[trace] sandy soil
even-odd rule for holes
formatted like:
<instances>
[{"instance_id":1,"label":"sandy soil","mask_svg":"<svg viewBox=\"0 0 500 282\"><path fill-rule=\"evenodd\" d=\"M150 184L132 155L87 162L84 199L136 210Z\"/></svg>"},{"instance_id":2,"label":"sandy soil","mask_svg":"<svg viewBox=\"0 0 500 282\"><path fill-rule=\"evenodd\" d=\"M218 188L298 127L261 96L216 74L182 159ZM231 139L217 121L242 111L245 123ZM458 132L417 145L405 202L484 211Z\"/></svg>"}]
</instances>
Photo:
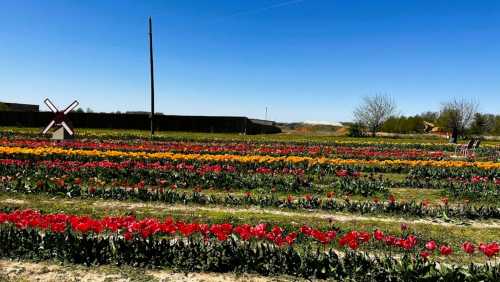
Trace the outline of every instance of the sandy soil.
<instances>
[{"instance_id":1,"label":"sandy soil","mask_svg":"<svg viewBox=\"0 0 500 282\"><path fill-rule=\"evenodd\" d=\"M283 281L298 281L297 278L285 277L264 277L252 274L212 273L178 273L166 270L147 270L138 268L109 266L88 267L77 265L62 265L49 262L38 262L20 261L0 260L0 281L40 281L55 282L61 281L102 282L149 281L172 281L199 282L203 281L208 282L227 282L231 281L240 282L260 282Z\"/></svg>"}]
</instances>

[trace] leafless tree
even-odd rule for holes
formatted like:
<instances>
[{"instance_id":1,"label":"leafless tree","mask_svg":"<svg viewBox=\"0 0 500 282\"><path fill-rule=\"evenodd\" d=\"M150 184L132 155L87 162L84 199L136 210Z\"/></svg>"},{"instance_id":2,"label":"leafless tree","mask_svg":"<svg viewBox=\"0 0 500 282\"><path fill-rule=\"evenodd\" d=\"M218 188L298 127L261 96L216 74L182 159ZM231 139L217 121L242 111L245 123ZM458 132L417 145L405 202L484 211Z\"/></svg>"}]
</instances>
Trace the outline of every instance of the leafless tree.
<instances>
[{"instance_id":1,"label":"leafless tree","mask_svg":"<svg viewBox=\"0 0 500 282\"><path fill-rule=\"evenodd\" d=\"M472 121L474 116L477 112L479 107L478 103L472 100L468 100L464 98L455 98L448 102L442 104L439 120L441 126L446 128L452 130L454 139L456 139L456 136L464 133L466 128L470 125Z\"/></svg>"},{"instance_id":2,"label":"leafless tree","mask_svg":"<svg viewBox=\"0 0 500 282\"><path fill-rule=\"evenodd\" d=\"M396 105L394 101L391 97L386 94L377 94L374 96L368 97L364 97L361 105L356 108L354 112L355 121L365 126L371 133L374 137L376 133L380 129L385 121L392 115L396 112Z\"/></svg>"}]
</instances>

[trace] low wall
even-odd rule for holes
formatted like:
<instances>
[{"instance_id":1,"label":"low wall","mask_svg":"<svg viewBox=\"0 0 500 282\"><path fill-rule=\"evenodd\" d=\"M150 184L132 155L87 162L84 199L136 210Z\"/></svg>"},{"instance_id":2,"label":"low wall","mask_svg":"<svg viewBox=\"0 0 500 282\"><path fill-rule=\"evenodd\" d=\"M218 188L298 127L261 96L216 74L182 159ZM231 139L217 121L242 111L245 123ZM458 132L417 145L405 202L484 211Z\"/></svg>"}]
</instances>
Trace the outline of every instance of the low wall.
<instances>
[{"instance_id":1,"label":"low wall","mask_svg":"<svg viewBox=\"0 0 500 282\"><path fill-rule=\"evenodd\" d=\"M161 131L179 131L202 132L225 133L267 134L281 132L279 127L272 125L256 123L245 117L205 116L187 116L165 115L157 115L155 118L155 129ZM81 113L73 112L67 115L75 128L100 128L123 129L131 129L150 130L150 125L149 115L145 114L92 113ZM31 112L5 111L0 113L0 126L45 127L55 115L51 112Z\"/></svg>"}]
</instances>

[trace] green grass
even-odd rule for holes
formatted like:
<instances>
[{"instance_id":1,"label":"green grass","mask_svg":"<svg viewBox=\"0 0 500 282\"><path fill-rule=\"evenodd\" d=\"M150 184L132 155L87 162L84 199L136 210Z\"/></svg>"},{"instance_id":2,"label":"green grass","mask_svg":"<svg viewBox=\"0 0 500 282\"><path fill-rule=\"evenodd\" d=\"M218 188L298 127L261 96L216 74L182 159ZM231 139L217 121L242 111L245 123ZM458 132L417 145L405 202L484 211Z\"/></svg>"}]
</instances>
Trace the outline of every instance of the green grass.
<instances>
[{"instance_id":1,"label":"green grass","mask_svg":"<svg viewBox=\"0 0 500 282\"><path fill-rule=\"evenodd\" d=\"M397 200L409 202L413 200L419 202L424 200L428 200L432 203L438 203L443 198L442 194L444 190L436 189L426 189L404 188L390 188L390 192ZM450 200L450 204L461 203L464 201L458 201Z\"/></svg>"}]
</instances>

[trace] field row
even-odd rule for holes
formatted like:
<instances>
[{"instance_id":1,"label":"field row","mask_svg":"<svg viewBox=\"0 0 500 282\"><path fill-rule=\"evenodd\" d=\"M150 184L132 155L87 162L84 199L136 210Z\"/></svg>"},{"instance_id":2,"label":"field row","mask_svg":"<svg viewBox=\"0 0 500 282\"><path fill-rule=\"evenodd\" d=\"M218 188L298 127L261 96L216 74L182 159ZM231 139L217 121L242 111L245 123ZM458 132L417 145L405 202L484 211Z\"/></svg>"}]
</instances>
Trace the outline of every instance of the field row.
<instances>
[{"instance_id":1,"label":"field row","mask_svg":"<svg viewBox=\"0 0 500 282\"><path fill-rule=\"evenodd\" d=\"M196 140L170 139L150 141L100 138L57 143L20 136L6 134L0 141L0 235L3 257L12 258L59 260L87 264L122 264L149 267L165 267L188 271L240 272L303 277L384 281L391 276L393 281L427 279L477 280L496 281L500 276L498 262L500 227L500 164L491 154L494 147L487 146L468 159L454 159L454 146L439 144L357 142L353 140L314 144L259 142L244 142L226 139Z\"/></svg>"}]
</instances>

